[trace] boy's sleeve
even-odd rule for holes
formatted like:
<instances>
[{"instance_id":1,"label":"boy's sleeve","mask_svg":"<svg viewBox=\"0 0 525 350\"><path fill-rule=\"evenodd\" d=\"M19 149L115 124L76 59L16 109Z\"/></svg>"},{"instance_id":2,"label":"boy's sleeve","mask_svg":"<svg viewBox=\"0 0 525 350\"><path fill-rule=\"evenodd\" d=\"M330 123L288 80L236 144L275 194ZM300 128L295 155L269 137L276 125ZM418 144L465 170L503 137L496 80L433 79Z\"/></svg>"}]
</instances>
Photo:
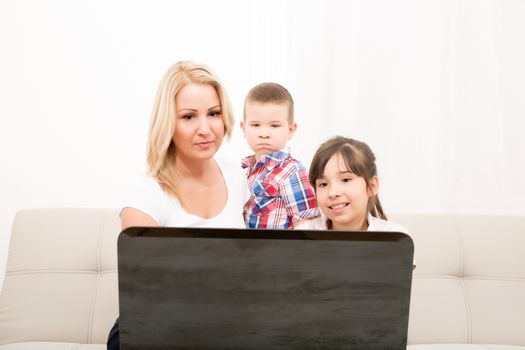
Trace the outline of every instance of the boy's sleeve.
<instances>
[{"instance_id":1,"label":"boy's sleeve","mask_svg":"<svg viewBox=\"0 0 525 350\"><path fill-rule=\"evenodd\" d=\"M287 215L291 218L294 224L302 220L319 216L320 214L317 205L314 191L308 180L305 170L301 169L297 169L296 171L292 172L288 178L280 184L280 194L286 206Z\"/></svg>"}]
</instances>

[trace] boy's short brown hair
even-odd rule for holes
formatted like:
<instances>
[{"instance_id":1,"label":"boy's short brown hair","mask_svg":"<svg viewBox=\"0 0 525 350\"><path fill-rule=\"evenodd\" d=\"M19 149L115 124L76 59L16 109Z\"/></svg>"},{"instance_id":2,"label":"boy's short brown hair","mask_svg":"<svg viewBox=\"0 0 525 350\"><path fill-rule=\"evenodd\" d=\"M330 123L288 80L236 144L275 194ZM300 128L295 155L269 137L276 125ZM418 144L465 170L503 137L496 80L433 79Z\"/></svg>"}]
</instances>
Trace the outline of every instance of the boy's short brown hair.
<instances>
[{"instance_id":1,"label":"boy's short brown hair","mask_svg":"<svg viewBox=\"0 0 525 350\"><path fill-rule=\"evenodd\" d=\"M257 85L251 89L246 97L244 107L244 120L246 120L246 105L251 102L267 103L284 104L284 103L288 104L289 109L288 116L288 121L291 125L294 121L294 104L293 99L291 95L288 90L281 85L276 83L266 82L268 83L262 83Z\"/></svg>"}]
</instances>

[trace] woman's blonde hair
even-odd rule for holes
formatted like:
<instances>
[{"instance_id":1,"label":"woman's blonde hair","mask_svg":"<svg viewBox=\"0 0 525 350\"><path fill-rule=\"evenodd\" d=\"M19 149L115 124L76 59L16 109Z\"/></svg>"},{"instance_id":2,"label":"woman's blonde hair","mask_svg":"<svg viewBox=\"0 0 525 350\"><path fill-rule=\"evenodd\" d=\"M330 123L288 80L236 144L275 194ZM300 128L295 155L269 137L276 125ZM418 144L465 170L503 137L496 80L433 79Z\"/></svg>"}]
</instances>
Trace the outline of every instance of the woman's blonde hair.
<instances>
[{"instance_id":1,"label":"woman's blonde hair","mask_svg":"<svg viewBox=\"0 0 525 350\"><path fill-rule=\"evenodd\" d=\"M147 150L147 160L148 174L157 181L163 190L179 199L184 207L184 203L175 171L175 156L176 150L172 139L174 134L176 119L175 97L184 86L192 83L211 85L216 91L220 101L226 137L230 139L234 124L233 113L227 93L217 75L205 65L189 61L180 61L171 66L164 75L157 90L150 123Z\"/></svg>"}]
</instances>

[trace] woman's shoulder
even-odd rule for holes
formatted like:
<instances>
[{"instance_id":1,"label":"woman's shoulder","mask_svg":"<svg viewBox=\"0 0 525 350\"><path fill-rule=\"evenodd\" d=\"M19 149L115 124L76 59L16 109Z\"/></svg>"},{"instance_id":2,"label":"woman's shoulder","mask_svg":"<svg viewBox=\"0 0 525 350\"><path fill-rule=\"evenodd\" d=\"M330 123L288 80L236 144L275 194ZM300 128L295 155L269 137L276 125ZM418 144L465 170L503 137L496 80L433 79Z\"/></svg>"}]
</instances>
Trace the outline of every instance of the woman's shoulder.
<instances>
[{"instance_id":1,"label":"woman's shoulder","mask_svg":"<svg viewBox=\"0 0 525 350\"><path fill-rule=\"evenodd\" d=\"M241 217L244 204L248 198L249 195L246 177L239 160L236 161L228 158L218 157L213 157L217 163L222 174L227 187L228 197L225 210L223 212L236 217L238 212Z\"/></svg>"},{"instance_id":2,"label":"woman's shoulder","mask_svg":"<svg viewBox=\"0 0 525 350\"><path fill-rule=\"evenodd\" d=\"M137 209L153 218L158 223L162 225L164 218L165 209L168 203L167 195L163 190L155 178L146 174L141 174L136 176L132 179L131 186L127 196L122 204L121 210L128 207Z\"/></svg>"},{"instance_id":3,"label":"woman's shoulder","mask_svg":"<svg viewBox=\"0 0 525 350\"><path fill-rule=\"evenodd\" d=\"M140 174L136 176L131 180L131 193L133 196L140 195L150 196L153 194L162 195L164 192L159 184L156 179L151 176L147 174Z\"/></svg>"},{"instance_id":4,"label":"woman's shoulder","mask_svg":"<svg viewBox=\"0 0 525 350\"><path fill-rule=\"evenodd\" d=\"M160 188L160 186L155 178L150 175L144 173L136 176L134 180L136 185L140 185L145 186L156 188Z\"/></svg>"},{"instance_id":5,"label":"woman's shoulder","mask_svg":"<svg viewBox=\"0 0 525 350\"><path fill-rule=\"evenodd\" d=\"M229 190L234 190L243 192L246 191L247 185L246 176L244 171L239 160L236 161L229 158L214 158L217 163L226 183L227 183Z\"/></svg>"},{"instance_id":6,"label":"woman's shoulder","mask_svg":"<svg viewBox=\"0 0 525 350\"><path fill-rule=\"evenodd\" d=\"M227 179L233 177L242 177L244 173L239 160L234 160L229 158L221 157L216 157L214 158L220 169L223 175Z\"/></svg>"}]
</instances>

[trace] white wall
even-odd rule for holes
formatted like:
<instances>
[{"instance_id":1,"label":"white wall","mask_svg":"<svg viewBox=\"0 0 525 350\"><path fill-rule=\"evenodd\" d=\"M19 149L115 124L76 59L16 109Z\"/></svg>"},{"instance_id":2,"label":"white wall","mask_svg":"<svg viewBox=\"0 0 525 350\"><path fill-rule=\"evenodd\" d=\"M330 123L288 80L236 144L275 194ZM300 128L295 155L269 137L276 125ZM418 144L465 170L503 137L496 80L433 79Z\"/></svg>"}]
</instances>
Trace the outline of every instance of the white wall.
<instances>
[{"instance_id":1,"label":"white wall","mask_svg":"<svg viewBox=\"0 0 525 350\"><path fill-rule=\"evenodd\" d=\"M163 72L177 60L190 59L206 63L219 73L230 93L239 120L245 93L256 83L272 80L286 85L295 97L299 128L292 145L295 155L307 165L318 144L337 133L367 141L376 153L382 182L381 195L386 212L436 212L525 214L525 64L525 2L500 0L292 1L141 1L1 0L0 5L0 159L2 166L0 185L0 271L4 271L11 223L17 210L34 207L118 207L132 175L144 171L146 131L154 94ZM249 153L238 128L232 141L220 151L226 156L238 159Z\"/></svg>"}]
</instances>

